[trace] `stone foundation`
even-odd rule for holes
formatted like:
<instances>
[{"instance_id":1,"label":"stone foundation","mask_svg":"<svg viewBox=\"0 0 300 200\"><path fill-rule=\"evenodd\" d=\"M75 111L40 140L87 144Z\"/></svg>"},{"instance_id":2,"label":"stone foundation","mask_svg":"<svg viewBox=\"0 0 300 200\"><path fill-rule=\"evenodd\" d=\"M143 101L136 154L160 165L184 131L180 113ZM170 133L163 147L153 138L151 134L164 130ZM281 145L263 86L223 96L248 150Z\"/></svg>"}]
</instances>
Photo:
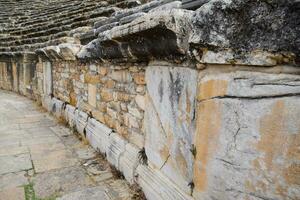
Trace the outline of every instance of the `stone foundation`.
<instances>
[{"instance_id":1,"label":"stone foundation","mask_svg":"<svg viewBox=\"0 0 300 200\"><path fill-rule=\"evenodd\" d=\"M107 157L108 161L121 171L130 183L138 183L149 200L166 199L224 199L297 199L300 194L299 148L300 144L300 83L299 48L295 46L298 40L294 36L299 34L299 30L291 21L299 22L299 15L294 14L298 4L296 1L281 2L235 1L211 0L213 1L184 1L184 8L191 8L196 11L181 9L181 2L153 1L127 9L123 9L107 6L102 11L110 17L100 19L92 26L74 30L68 34L75 42L45 45L40 48L34 48L34 56L25 54L21 56L3 54L3 58L0 64L0 88L17 92L41 102L44 107L59 118L64 117L71 128L76 130L89 141L92 146ZM263 41L262 33L269 33L265 26L280 15L283 20L271 25L276 33L270 35ZM286 37L279 33L283 30L290 30L291 34ZM241 19L238 14L245 14ZM248 27L251 35L247 34Z\"/></svg>"}]
</instances>

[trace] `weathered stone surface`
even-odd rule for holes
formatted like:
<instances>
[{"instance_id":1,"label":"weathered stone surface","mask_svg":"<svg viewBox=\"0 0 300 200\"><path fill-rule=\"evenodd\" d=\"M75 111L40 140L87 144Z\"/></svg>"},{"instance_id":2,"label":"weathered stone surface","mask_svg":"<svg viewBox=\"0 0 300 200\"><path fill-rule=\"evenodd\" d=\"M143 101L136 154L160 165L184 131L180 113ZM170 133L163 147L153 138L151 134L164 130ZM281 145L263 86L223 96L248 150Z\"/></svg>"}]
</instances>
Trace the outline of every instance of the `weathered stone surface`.
<instances>
[{"instance_id":1,"label":"weathered stone surface","mask_svg":"<svg viewBox=\"0 0 300 200\"><path fill-rule=\"evenodd\" d=\"M143 165L139 165L137 169L138 176L137 180L138 184L142 187L144 192L147 199L151 199L172 200L192 200L193 198L187 194L181 193L181 190L172 182L168 179L158 170L156 170L150 167L146 167Z\"/></svg>"},{"instance_id":2,"label":"weathered stone surface","mask_svg":"<svg viewBox=\"0 0 300 200\"><path fill-rule=\"evenodd\" d=\"M126 145L128 142L120 136L119 135L115 133L111 133L109 137L109 144L108 148L106 152L107 158L107 160L111 163L118 169L120 168L120 157L125 151Z\"/></svg>"},{"instance_id":3,"label":"weathered stone surface","mask_svg":"<svg viewBox=\"0 0 300 200\"><path fill-rule=\"evenodd\" d=\"M138 155L139 149L135 146L129 143L127 144L126 144L124 153L120 156L119 161L120 159L119 166L120 171L122 171L127 181L129 181L132 185L134 182L135 176L136 171L135 171L140 162L138 158Z\"/></svg>"},{"instance_id":4,"label":"weathered stone surface","mask_svg":"<svg viewBox=\"0 0 300 200\"><path fill-rule=\"evenodd\" d=\"M59 169L61 168L73 166L77 164L78 162L79 161L75 158L73 156L71 152L66 150L58 150L54 151L50 151L47 153L47 157L43 156L45 155L40 153L34 154L32 155L33 159L33 163L35 167L35 171L38 172L43 172L55 169Z\"/></svg>"},{"instance_id":5,"label":"weathered stone surface","mask_svg":"<svg viewBox=\"0 0 300 200\"><path fill-rule=\"evenodd\" d=\"M183 0L182 3L182 7L186 9L196 9L200 7L204 4L210 1L208 0Z\"/></svg>"},{"instance_id":6,"label":"weathered stone surface","mask_svg":"<svg viewBox=\"0 0 300 200\"><path fill-rule=\"evenodd\" d=\"M299 97L284 97L286 98L255 99L251 100L235 99L228 98L203 101L199 104L197 112L197 131L195 137L195 144L197 151L194 169L194 182L195 186L194 195L197 199L231 199L233 196L238 199L275 199L296 198L300 195L299 184L299 174L297 170L299 167L297 161L298 154L295 150L299 144L299 120L300 112L296 109L299 105Z\"/></svg>"},{"instance_id":7,"label":"weathered stone surface","mask_svg":"<svg viewBox=\"0 0 300 200\"><path fill-rule=\"evenodd\" d=\"M37 197L41 198L45 198L51 196L49 195L60 193L64 193L80 189L84 187L93 185L92 181L87 178L83 169L79 167L73 167L69 168L65 168L57 170L47 172L40 174L37 175L34 179L34 187Z\"/></svg>"},{"instance_id":8,"label":"weathered stone surface","mask_svg":"<svg viewBox=\"0 0 300 200\"><path fill-rule=\"evenodd\" d=\"M94 149L98 150L103 153L106 153L108 149L109 145L109 136L112 132L112 130L108 128L108 127L99 122L94 119L89 119L88 122L87 129L86 127L87 134L87 138Z\"/></svg>"},{"instance_id":9,"label":"weathered stone surface","mask_svg":"<svg viewBox=\"0 0 300 200\"><path fill-rule=\"evenodd\" d=\"M173 9L177 9L181 8L182 4L182 2L180 1L172 1L172 2L165 4L162 5L157 7L150 10L149 12L165 11L167 11Z\"/></svg>"},{"instance_id":10,"label":"weathered stone surface","mask_svg":"<svg viewBox=\"0 0 300 200\"><path fill-rule=\"evenodd\" d=\"M4 190L0 190L0 195L1 199L6 200L25 200L24 188L20 187L11 187L13 188L8 188Z\"/></svg>"},{"instance_id":11,"label":"weathered stone surface","mask_svg":"<svg viewBox=\"0 0 300 200\"><path fill-rule=\"evenodd\" d=\"M87 188L83 190L77 191L63 196L59 198L56 199L59 200L81 200L86 199L103 200L108 200L110 199L107 194L105 190L106 190L106 188L102 186L98 186L98 187Z\"/></svg>"},{"instance_id":12,"label":"weathered stone surface","mask_svg":"<svg viewBox=\"0 0 300 200\"><path fill-rule=\"evenodd\" d=\"M86 130L85 129L87 125L88 119L88 117L87 113L86 113L82 111L77 111L79 112L75 112L75 115L76 129L78 132L79 133L83 136L85 136L86 132L85 132Z\"/></svg>"},{"instance_id":13,"label":"weathered stone surface","mask_svg":"<svg viewBox=\"0 0 300 200\"><path fill-rule=\"evenodd\" d=\"M280 52L284 54L287 52L292 52L295 54L291 56L299 58L300 51L299 46L299 39L300 29L296 24L300 22L300 17L298 12L299 8L299 2L294 0L284 1L280 0L276 1L261 1L239 0L235 1L213 0L205 4L196 11L193 17L193 23L195 26L190 38L190 43L196 46L198 45L202 48L210 49L215 48L219 49L230 48L238 54L241 52L250 52L258 49L273 52ZM235 55L238 59L241 56Z\"/></svg>"},{"instance_id":14,"label":"weathered stone surface","mask_svg":"<svg viewBox=\"0 0 300 200\"><path fill-rule=\"evenodd\" d=\"M59 55L61 56L63 60L76 60L76 54L80 51L81 45L76 44L72 44L66 43L64 44L60 44L59 47L60 50Z\"/></svg>"},{"instance_id":15,"label":"weathered stone surface","mask_svg":"<svg viewBox=\"0 0 300 200\"><path fill-rule=\"evenodd\" d=\"M116 27L110 30L99 34L100 47L100 57L106 59L130 58L133 59L147 59L151 56L162 57L168 57L170 58L175 55L185 54L188 50L186 45L188 39L186 34L190 28L189 20L192 13L188 11L174 9L169 11L153 12L145 15L132 21L131 23ZM141 31L145 33L143 37L140 36ZM125 39L126 43L122 43Z\"/></svg>"},{"instance_id":16,"label":"weathered stone surface","mask_svg":"<svg viewBox=\"0 0 300 200\"><path fill-rule=\"evenodd\" d=\"M146 71L146 76L148 95L145 113L145 124L146 140L145 147L149 162L166 174L167 176L183 189L187 193L191 192L187 185L192 181L193 174L192 170L193 166L193 156L190 149L192 149L192 141L194 136L196 100L196 85L192 85L188 83L197 82L198 72L194 70L185 68L157 67L149 67Z\"/></svg>"},{"instance_id":17,"label":"weathered stone surface","mask_svg":"<svg viewBox=\"0 0 300 200\"><path fill-rule=\"evenodd\" d=\"M26 172L24 171L21 172L9 173L8 174L0 175L0 191L6 189L4 188L8 188L19 187L28 184L28 180L26 176Z\"/></svg>"},{"instance_id":18,"label":"weathered stone surface","mask_svg":"<svg viewBox=\"0 0 300 200\"><path fill-rule=\"evenodd\" d=\"M91 106L96 107L97 103L96 104L97 100L96 102L97 89L97 86L93 84L89 84L88 87L88 102Z\"/></svg>"},{"instance_id":19,"label":"weathered stone surface","mask_svg":"<svg viewBox=\"0 0 300 200\"><path fill-rule=\"evenodd\" d=\"M276 97L293 95L295 96L300 94L300 77L297 75L275 74L271 74L255 72L238 71L240 72L217 74L219 75L207 75L201 78L198 89L198 100L200 101L208 99L217 98L224 98L228 97L237 98L246 98L251 99L255 98L272 97Z\"/></svg>"},{"instance_id":20,"label":"weathered stone surface","mask_svg":"<svg viewBox=\"0 0 300 200\"><path fill-rule=\"evenodd\" d=\"M0 169L0 174L4 174L14 172L18 172L31 169L33 168L30 157L30 154L26 153L26 154L13 155L5 156L0 156L0 164L1 162Z\"/></svg>"}]
</instances>

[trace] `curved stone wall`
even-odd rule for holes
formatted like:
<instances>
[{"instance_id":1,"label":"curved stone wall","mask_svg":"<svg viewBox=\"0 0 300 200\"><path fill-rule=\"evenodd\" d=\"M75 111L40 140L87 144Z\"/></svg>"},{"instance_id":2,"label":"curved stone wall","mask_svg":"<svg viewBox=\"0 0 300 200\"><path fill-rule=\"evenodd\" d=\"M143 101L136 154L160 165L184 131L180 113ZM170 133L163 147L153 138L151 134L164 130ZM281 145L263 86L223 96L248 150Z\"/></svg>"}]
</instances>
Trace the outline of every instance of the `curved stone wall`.
<instances>
[{"instance_id":1,"label":"curved stone wall","mask_svg":"<svg viewBox=\"0 0 300 200\"><path fill-rule=\"evenodd\" d=\"M91 145L105 155L109 161L119 169L130 183L138 183L149 200L165 199L223 199L297 199L300 195L299 149L300 143L300 109L299 27L300 17L299 12L300 4L297 0L280 1L239 0L181 1L162 0L146 1L125 0L91 1L29 1L7 1L1 0L0 4L3 9L0 13L0 88L15 91L41 102L43 106L58 117L66 118L70 127L88 139Z\"/></svg>"}]
</instances>

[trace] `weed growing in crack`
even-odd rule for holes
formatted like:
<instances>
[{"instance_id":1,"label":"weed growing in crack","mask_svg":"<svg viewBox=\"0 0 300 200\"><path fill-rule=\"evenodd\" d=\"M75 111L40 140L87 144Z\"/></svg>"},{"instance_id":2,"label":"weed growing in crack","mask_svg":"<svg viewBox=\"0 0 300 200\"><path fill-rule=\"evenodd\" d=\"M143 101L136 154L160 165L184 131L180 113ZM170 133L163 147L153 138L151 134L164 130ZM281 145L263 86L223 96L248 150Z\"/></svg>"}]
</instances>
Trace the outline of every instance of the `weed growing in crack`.
<instances>
[{"instance_id":1,"label":"weed growing in crack","mask_svg":"<svg viewBox=\"0 0 300 200\"><path fill-rule=\"evenodd\" d=\"M56 120L59 122L57 123L66 127L68 126L68 121L62 116L61 116Z\"/></svg>"},{"instance_id":2,"label":"weed growing in crack","mask_svg":"<svg viewBox=\"0 0 300 200\"><path fill-rule=\"evenodd\" d=\"M32 182L28 184L23 186L24 187L25 199L26 200L55 200L58 196L58 194L54 194L46 198L40 198L36 197L36 195L34 189L33 184Z\"/></svg>"},{"instance_id":3,"label":"weed growing in crack","mask_svg":"<svg viewBox=\"0 0 300 200\"><path fill-rule=\"evenodd\" d=\"M116 168L116 167L110 164L110 166L111 172L114 178L117 179L125 179L125 177L121 171Z\"/></svg>"},{"instance_id":4,"label":"weed growing in crack","mask_svg":"<svg viewBox=\"0 0 300 200\"><path fill-rule=\"evenodd\" d=\"M133 192L132 199L133 200L147 200L145 195L143 191L142 190L142 189L139 185L135 183L136 184L131 185L130 188Z\"/></svg>"},{"instance_id":5,"label":"weed growing in crack","mask_svg":"<svg viewBox=\"0 0 300 200\"><path fill-rule=\"evenodd\" d=\"M138 153L138 158L140 163L144 165L148 165L148 158L145 151L145 148L142 148Z\"/></svg>"}]
</instances>

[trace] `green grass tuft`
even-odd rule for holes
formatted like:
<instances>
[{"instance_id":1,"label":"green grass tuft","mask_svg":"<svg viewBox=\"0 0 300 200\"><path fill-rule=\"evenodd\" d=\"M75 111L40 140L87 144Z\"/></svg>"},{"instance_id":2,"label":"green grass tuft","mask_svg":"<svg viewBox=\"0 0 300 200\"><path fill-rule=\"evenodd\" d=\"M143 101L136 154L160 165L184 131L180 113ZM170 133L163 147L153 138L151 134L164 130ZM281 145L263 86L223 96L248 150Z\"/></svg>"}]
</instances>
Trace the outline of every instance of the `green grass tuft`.
<instances>
[{"instance_id":1,"label":"green grass tuft","mask_svg":"<svg viewBox=\"0 0 300 200\"><path fill-rule=\"evenodd\" d=\"M54 200L59 196L57 195L51 195L50 197L44 198L37 198L33 187L33 183L29 183L28 185L24 185L25 199L26 200Z\"/></svg>"}]
</instances>

